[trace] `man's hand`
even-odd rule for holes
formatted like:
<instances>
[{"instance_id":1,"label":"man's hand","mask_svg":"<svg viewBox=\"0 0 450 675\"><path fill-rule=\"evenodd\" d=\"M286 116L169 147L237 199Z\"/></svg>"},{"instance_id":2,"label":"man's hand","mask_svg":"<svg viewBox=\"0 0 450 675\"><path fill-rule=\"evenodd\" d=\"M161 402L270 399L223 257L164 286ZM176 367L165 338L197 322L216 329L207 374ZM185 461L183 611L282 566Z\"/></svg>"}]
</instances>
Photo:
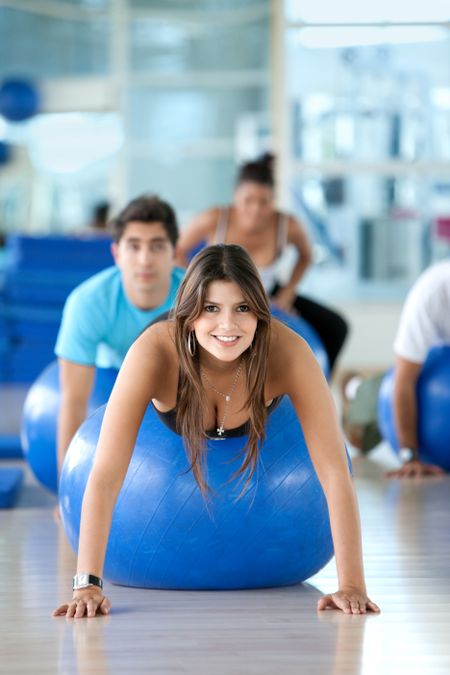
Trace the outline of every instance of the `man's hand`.
<instances>
[{"instance_id":1,"label":"man's hand","mask_svg":"<svg viewBox=\"0 0 450 675\"><path fill-rule=\"evenodd\" d=\"M419 477L442 476L445 472L439 467L435 465L425 463L418 460L412 460L407 462L401 467L398 469L389 471L385 475L386 478L410 478Z\"/></svg>"}]
</instances>

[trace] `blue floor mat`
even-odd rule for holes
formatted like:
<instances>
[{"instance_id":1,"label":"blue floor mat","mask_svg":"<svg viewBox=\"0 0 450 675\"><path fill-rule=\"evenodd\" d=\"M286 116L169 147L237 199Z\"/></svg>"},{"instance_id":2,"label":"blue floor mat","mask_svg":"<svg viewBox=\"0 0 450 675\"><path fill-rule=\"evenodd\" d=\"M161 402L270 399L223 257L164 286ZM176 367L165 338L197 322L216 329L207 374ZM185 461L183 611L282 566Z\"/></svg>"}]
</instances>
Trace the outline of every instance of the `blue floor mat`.
<instances>
[{"instance_id":1,"label":"blue floor mat","mask_svg":"<svg viewBox=\"0 0 450 675\"><path fill-rule=\"evenodd\" d=\"M0 435L0 459L9 459L22 458L23 456L20 439L19 435Z\"/></svg>"},{"instance_id":2,"label":"blue floor mat","mask_svg":"<svg viewBox=\"0 0 450 675\"><path fill-rule=\"evenodd\" d=\"M13 506L19 494L22 485L24 474L22 469L16 468L0 468L0 508L9 508Z\"/></svg>"}]
</instances>

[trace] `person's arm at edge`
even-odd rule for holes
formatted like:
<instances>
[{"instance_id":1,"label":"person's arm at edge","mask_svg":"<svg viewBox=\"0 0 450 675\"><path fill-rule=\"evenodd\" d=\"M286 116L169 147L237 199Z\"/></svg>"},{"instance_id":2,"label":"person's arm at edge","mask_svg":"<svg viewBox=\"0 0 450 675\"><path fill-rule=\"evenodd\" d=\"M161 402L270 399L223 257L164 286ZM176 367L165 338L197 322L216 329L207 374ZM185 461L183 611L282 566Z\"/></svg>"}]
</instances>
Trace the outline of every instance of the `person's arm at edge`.
<instances>
[{"instance_id":1,"label":"person's arm at edge","mask_svg":"<svg viewBox=\"0 0 450 675\"><path fill-rule=\"evenodd\" d=\"M418 422L416 392L417 381L423 364L414 362L397 354L394 374L393 403L395 424L400 448L410 448L413 452L413 457L400 468L386 473L386 477L395 478L402 478L431 475L438 475L444 473L440 468L420 461L419 454L419 445L417 433Z\"/></svg>"},{"instance_id":2,"label":"person's arm at edge","mask_svg":"<svg viewBox=\"0 0 450 675\"><path fill-rule=\"evenodd\" d=\"M192 249L203 241L210 243L213 236L214 228L216 227L220 212L218 208L211 208L197 215L181 230L176 247L175 260L176 264L182 267L186 267L188 263L187 256Z\"/></svg>"},{"instance_id":3,"label":"person's arm at edge","mask_svg":"<svg viewBox=\"0 0 450 675\"><path fill-rule=\"evenodd\" d=\"M328 607L340 609L346 613L364 613L368 610L378 612L379 608L367 597L363 567L359 512L355 493L346 455L344 442L341 434L335 409L327 383L313 354L305 342L283 327L283 333L280 337L288 360L283 368L286 389L300 420L311 459L324 492L328 506L338 576L339 592L323 596L318 604L318 609L322 610ZM299 383L308 383L308 389L299 385Z\"/></svg>"},{"instance_id":4,"label":"person's arm at edge","mask_svg":"<svg viewBox=\"0 0 450 675\"><path fill-rule=\"evenodd\" d=\"M159 325L152 327L137 339L128 352L107 405L93 464L83 499L77 565L77 573L85 572L102 577L104 561L114 506L129 466L139 428L150 399L158 397L158 382L164 381L164 374L167 364L158 347ZM80 618L84 616L93 617L98 612L108 614L111 604L98 587L93 586L74 592L72 600L56 608L52 615Z\"/></svg>"},{"instance_id":5,"label":"person's arm at edge","mask_svg":"<svg viewBox=\"0 0 450 675\"><path fill-rule=\"evenodd\" d=\"M58 477L60 474L66 453L72 439L79 427L86 418L88 402L92 390L95 374L95 367L75 363L63 358L58 358L59 366L61 398L61 403L58 416L57 448L58 468Z\"/></svg>"},{"instance_id":6,"label":"person's arm at edge","mask_svg":"<svg viewBox=\"0 0 450 675\"><path fill-rule=\"evenodd\" d=\"M288 282L280 289L273 301L284 310L289 311L292 307L295 298L297 286L308 268L312 263L312 248L306 231L302 224L291 215L288 220L288 228L287 243L293 245L297 251L297 259Z\"/></svg>"}]
</instances>

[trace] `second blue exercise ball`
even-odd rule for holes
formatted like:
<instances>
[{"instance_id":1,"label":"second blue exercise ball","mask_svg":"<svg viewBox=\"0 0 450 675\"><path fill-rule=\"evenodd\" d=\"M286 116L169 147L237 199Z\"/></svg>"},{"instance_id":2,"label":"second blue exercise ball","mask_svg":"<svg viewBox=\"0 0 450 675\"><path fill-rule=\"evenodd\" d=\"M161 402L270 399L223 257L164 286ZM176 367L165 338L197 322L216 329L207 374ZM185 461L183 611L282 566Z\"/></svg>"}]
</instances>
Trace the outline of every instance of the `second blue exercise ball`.
<instances>
[{"instance_id":1,"label":"second blue exercise ball","mask_svg":"<svg viewBox=\"0 0 450 675\"><path fill-rule=\"evenodd\" d=\"M46 368L31 386L26 398L22 414L21 434L22 448L28 462L37 480L52 492L57 492L57 422L61 399L58 362L54 361ZM97 369L93 388L88 405L88 415L97 408L106 403L112 390L117 374L117 369Z\"/></svg>"},{"instance_id":2,"label":"second blue exercise ball","mask_svg":"<svg viewBox=\"0 0 450 675\"><path fill-rule=\"evenodd\" d=\"M290 328L299 335L306 341L313 352L326 378L329 379L330 369L328 356L320 337L314 328L302 318L293 314L284 311L273 305L271 307L272 315Z\"/></svg>"},{"instance_id":3,"label":"second blue exercise ball","mask_svg":"<svg viewBox=\"0 0 450 675\"><path fill-rule=\"evenodd\" d=\"M450 471L450 346L443 345L431 349L421 370L416 389L417 399L419 458L423 461L438 465L446 471ZM383 436L390 444L395 451L399 449L393 409L393 396L394 368L386 373L381 385L378 404L378 418L380 430Z\"/></svg>"}]
</instances>

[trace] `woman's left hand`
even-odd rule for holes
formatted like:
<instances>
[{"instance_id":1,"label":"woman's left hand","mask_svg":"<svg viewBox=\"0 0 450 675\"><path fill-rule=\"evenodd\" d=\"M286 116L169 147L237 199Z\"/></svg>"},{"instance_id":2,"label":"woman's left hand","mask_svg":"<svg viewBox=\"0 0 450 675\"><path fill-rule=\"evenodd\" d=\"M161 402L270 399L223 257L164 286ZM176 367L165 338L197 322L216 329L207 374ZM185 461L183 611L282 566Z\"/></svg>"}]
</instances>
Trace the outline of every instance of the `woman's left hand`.
<instances>
[{"instance_id":1,"label":"woman's left hand","mask_svg":"<svg viewBox=\"0 0 450 675\"><path fill-rule=\"evenodd\" d=\"M331 594L325 595L318 601L317 608L318 611L326 610L327 608L340 610L347 614L365 614L368 612L380 613L380 609L376 604L369 599L365 592L354 589L348 590L344 589Z\"/></svg>"},{"instance_id":2,"label":"woman's left hand","mask_svg":"<svg viewBox=\"0 0 450 675\"><path fill-rule=\"evenodd\" d=\"M288 312L292 311L293 304L295 299L295 290L293 290L289 287L283 287L285 288L280 288L276 294L272 299L272 301L278 308Z\"/></svg>"}]
</instances>

